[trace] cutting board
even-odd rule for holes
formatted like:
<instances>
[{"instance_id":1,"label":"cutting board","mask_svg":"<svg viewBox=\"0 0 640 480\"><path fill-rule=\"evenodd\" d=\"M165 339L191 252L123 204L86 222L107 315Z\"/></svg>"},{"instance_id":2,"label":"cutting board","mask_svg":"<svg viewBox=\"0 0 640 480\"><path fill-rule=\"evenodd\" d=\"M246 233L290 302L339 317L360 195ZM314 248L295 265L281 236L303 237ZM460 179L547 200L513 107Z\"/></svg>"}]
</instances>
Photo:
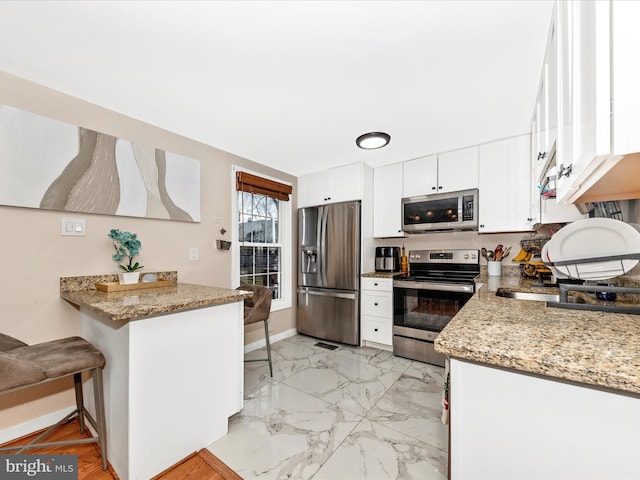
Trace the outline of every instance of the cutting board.
<instances>
[{"instance_id":1,"label":"cutting board","mask_svg":"<svg viewBox=\"0 0 640 480\"><path fill-rule=\"evenodd\" d=\"M136 290L147 289L171 286L175 285L174 281L166 280L159 280L154 282L141 282L133 284L121 284L118 282L110 282L96 283L95 285L97 290L107 292L114 292Z\"/></svg>"}]
</instances>

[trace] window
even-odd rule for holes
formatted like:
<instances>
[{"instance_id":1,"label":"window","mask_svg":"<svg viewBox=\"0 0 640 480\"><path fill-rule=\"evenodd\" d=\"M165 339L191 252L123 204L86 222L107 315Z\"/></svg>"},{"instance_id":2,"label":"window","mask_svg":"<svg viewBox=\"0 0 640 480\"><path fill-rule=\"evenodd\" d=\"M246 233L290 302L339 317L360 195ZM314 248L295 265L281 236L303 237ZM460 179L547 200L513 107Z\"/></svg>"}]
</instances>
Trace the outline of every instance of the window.
<instances>
[{"instance_id":1,"label":"window","mask_svg":"<svg viewBox=\"0 0 640 480\"><path fill-rule=\"evenodd\" d=\"M291 204L288 200L291 192L291 186L272 179L267 179L234 167L234 179L236 190L233 201L233 206L237 223L232 235L234 274L234 284L238 286L242 283L265 286L271 289L273 295L272 310L290 307L292 278L291 267Z\"/></svg>"},{"instance_id":2,"label":"window","mask_svg":"<svg viewBox=\"0 0 640 480\"><path fill-rule=\"evenodd\" d=\"M240 282L249 284L265 286L272 290L274 299L281 298L281 248L279 231L280 201L261 194L238 191L239 218L238 223L238 236L240 243Z\"/></svg>"}]
</instances>

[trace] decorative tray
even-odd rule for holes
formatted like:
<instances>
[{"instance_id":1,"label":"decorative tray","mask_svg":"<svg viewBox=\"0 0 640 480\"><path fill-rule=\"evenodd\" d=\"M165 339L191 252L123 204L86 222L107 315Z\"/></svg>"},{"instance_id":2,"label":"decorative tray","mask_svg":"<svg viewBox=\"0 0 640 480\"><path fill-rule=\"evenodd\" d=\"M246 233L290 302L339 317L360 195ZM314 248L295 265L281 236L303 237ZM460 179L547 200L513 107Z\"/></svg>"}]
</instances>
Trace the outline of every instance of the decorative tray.
<instances>
[{"instance_id":1,"label":"decorative tray","mask_svg":"<svg viewBox=\"0 0 640 480\"><path fill-rule=\"evenodd\" d=\"M175 285L175 282L168 280L160 280L153 282L141 282L133 284L121 284L118 282L108 282L96 283L95 286L97 290L107 292L113 292L135 290L148 289L153 288L166 287Z\"/></svg>"}]
</instances>

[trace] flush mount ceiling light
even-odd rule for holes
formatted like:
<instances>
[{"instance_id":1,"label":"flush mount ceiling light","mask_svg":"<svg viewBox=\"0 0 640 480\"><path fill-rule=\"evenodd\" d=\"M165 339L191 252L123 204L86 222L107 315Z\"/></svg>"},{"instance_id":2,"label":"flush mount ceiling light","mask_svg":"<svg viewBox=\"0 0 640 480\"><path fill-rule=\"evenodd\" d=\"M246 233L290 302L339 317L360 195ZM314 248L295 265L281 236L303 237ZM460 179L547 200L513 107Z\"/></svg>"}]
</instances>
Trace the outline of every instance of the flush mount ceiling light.
<instances>
[{"instance_id":1,"label":"flush mount ceiling light","mask_svg":"<svg viewBox=\"0 0 640 480\"><path fill-rule=\"evenodd\" d=\"M359 148L366 149L375 149L380 148L385 146L389 143L390 139L390 135L386 133L380 132L370 132L360 136L356 139L356 143Z\"/></svg>"}]
</instances>

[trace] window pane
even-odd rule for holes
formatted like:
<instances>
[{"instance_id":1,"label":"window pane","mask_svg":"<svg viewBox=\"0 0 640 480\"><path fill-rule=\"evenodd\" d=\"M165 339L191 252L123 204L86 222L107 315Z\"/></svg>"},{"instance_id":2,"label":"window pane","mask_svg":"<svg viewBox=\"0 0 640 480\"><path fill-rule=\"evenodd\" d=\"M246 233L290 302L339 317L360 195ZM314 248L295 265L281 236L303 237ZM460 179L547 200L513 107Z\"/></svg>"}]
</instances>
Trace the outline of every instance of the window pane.
<instances>
[{"instance_id":1,"label":"window pane","mask_svg":"<svg viewBox=\"0 0 640 480\"><path fill-rule=\"evenodd\" d=\"M240 247L240 276L251 274L253 274L254 270L253 247Z\"/></svg>"},{"instance_id":2,"label":"window pane","mask_svg":"<svg viewBox=\"0 0 640 480\"><path fill-rule=\"evenodd\" d=\"M276 220L278 219L279 205L279 200L271 198L268 197L266 201L267 203L267 209L266 216L270 217Z\"/></svg>"},{"instance_id":3,"label":"window pane","mask_svg":"<svg viewBox=\"0 0 640 480\"><path fill-rule=\"evenodd\" d=\"M239 194L238 200L239 206L239 211L246 213L251 213L253 207L252 204L253 200L252 198L253 194L245 192L238 192Z\"/></svg>"},{"instance_id":4,"label":"window pane","mask_svg":"<svg viewBox=\"0 0 640 480\"><path fill-rule=\"evenodd\" d=\"M267 248L263 247L255 247L255 265L254 270L256 274L263 274L268 272L268 252Z\"/></svg>"},{"instance_id":5,"label":"window pane","mask_svg":"<svg viewBox=\"0 0 640 480\"><path fill-rule=\"evenodd\" d=\"M263 217L266 216L266 207L267 197L263 195L254 194L254 207L253 212L255 215Z\"/></svg>"}]
</instances>

